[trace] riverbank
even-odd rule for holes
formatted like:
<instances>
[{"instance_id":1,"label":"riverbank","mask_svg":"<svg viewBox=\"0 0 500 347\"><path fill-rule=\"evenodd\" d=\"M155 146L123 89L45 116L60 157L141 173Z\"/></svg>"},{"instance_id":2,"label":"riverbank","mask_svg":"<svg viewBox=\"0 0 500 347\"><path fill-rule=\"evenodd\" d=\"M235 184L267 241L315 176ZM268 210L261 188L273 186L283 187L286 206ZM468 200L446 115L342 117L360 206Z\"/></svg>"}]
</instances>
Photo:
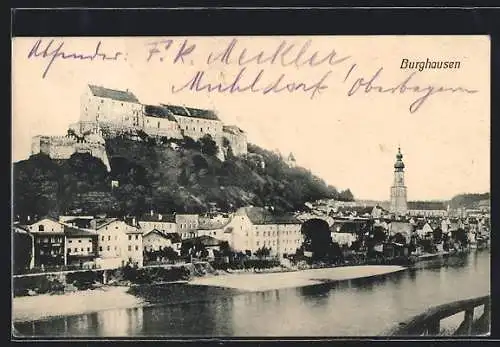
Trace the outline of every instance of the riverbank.
<instances>
[{"instance_id":1,"label":"riverbank","mask_svg":"<svg viewBox=\"0 0 500 347\"><path fill-rule=\"evenodd\" d=\"M86 313L110 309L139 307L146 305L145 301L135 296L128 293L129 287L123 286L105 286L98 289L72 292L60 295L41 294L36 296L17 297L13 299L12 308L14 322L31 321L43 319L58 316L63 316Z\"/></svg>"},{"instance_id":2,"label":"riverbank","mask_svg":"<svg viewBox=\"0 0 500 347\"><path fill-rule=\"evenodd\" d=\"M39 320L53 317L73 315L100 311L110 309L128 308L139 307L148 305L148 300L132 294L129 286L102 286L104 287L92 290L79 291L58 295L43 294L34 296L17 297L13 298L13 321L18 322ZM399 266L353 266L347 267L317 269L289 272L261 273L225 274L196 278L186 283L176 281L176 285L207 286L240 291L263 291L277 289L308 286L328 282L378 276L403 270L406 268ZM222 292L217 295L228 295L235 291L230 291L225 294ZM166 287L173 283L165 283Z\"/></svg>"},{"instance_id":3,"label":"riverbank","mask_svg":"<svg viewBox=\"0 0 500 347\"><path fill-rule=\"evenodd\" d=\"M378 276L384 275L404 270L407 268L401 266L383 265L364 265L362 266L347 266L332 268L326 268L286 272L268 273L247 273L231 274L208 277L196 278L190 281L187 285L213 286L254 292L307 286L320 284L328 282L339 281Z\"/></svg>"}]
</instances>

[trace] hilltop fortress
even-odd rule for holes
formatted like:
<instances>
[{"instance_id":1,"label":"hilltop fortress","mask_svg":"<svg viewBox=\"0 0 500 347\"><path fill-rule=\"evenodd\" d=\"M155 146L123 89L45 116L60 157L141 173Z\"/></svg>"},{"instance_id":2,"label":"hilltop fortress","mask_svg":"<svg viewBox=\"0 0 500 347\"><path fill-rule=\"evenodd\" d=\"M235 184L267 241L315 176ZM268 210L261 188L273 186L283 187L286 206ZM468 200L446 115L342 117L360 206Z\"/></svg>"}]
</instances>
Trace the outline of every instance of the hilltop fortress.
<instances>
[{"instance_id":1,"label":"hilltop fortress","mask_svg":"<svg viewBox=\"0 0 500 347\"><path fill-rule=\"evenodd\" d=\"M112 137L122 134L133 134L140 130L153 137L166 137L172 139L181 139L188 136L195 141L209 134L219 147L219 158L224 161L226 144L230 145L233 154L239 156L247 153L247 141L246 132L235 126L225 126L214 111L168 104L150 105L142 104L132 92L115 90L93 85L88 85L80 100L80 121L70 125L67 136L35 136L32 141L32 154L44 153L55 159L69 159L73 153L89 153L94 156L101 159L109 171L110 166L105 147L105 138Z\"/></svg>"}]
</instances>

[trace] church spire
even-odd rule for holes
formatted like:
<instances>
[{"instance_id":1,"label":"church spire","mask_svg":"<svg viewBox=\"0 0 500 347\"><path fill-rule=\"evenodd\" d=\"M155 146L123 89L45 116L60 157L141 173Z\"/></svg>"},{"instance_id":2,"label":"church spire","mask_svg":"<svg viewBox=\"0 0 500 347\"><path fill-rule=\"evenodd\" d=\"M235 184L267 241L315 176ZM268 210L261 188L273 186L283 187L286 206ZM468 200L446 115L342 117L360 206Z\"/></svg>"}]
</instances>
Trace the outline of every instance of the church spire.
<instances>
[{"instance_id":1,"label":"church spire","mask_svg":"<svg viewBox=\"0 0 500 347\"><path fill-rule=\"evenodd\" d=\"M404 171L402 170L406 167L405 166L402 160L403 156L401 152L401 150L399 146L398 148L398 152L396 156L396 161L394 165L395 171Z\"/></svg>"}]
</instances>

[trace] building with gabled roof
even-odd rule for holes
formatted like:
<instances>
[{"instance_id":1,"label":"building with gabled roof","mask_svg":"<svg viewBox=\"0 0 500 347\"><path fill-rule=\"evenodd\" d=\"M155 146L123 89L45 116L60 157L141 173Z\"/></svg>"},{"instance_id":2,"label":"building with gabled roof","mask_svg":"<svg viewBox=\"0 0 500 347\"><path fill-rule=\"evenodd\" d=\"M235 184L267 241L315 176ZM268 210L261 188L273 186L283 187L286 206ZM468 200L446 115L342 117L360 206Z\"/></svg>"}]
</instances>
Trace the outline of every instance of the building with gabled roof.
<instances>
[{"instance_id":1,"label":"building with gabled roof","mask_svg":"<svg viewBox=\"0 0 500 347\"><path fill-rule=\"evenodd\" d=\"M128 263L136 264L143 267L143 238L142 231L139 226L129 224L122 220L115 218L107 218L100 221L96 221L96 230L98 234L98 253L102 267L116 267L123 266Z\"/></svg>"},{"instance_id":2,"label":"building with gabled roof","mask_svg":"<svg viewBox=\"0 0 500 347\"><path fill-rule=\"evenodd\" d=\"M290 214L276 214L260 207L242 207L235 212L231 218L230 222L224 227L224 236L233 250L244 252L249 251L254 253L259 249L263 247L270 248L270 255L275 256L282 257L286 254L294 254L298 248L302 245L303 237L301 230L302 222L294 216Z\"/></svg>"}]
</instances>

